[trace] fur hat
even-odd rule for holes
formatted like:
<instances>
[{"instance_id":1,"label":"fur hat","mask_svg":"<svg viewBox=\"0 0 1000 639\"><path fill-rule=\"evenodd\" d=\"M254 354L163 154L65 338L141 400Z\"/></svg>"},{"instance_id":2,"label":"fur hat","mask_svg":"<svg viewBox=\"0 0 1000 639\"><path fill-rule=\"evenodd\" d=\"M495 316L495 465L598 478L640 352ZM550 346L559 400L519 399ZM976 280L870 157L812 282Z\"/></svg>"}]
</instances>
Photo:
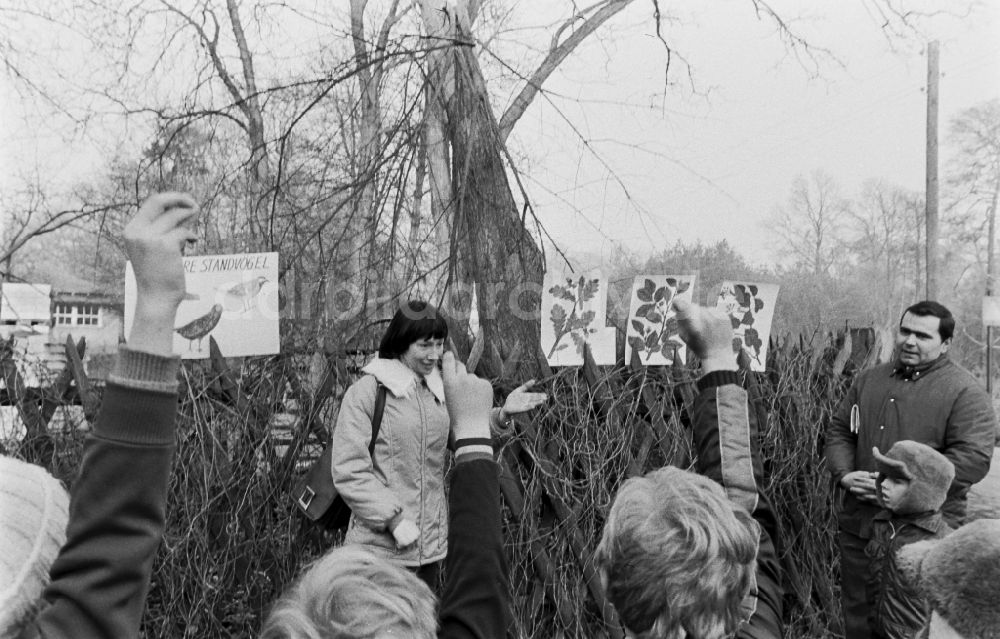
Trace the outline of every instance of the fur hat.
<instances>
[{"instance_id":1,"label":"fur hat","mask_svg":"<svg viewBox=\"0 0 1000 639\"><path fill-rule=\"evenodd\" d=\"M929 446L910 440L903 440L894 444L884 456L876 447L872 449L879 475L877 481L879 499L882 503L881 484L885 477L908 480L909 485L903 498L894 510L897 514L913 514L938 510L944 502L955 475L954 465L943 455Z\"/></svg>"},{"instance_id":2,"label":"fur hat","mask_svg":"<svg viewBox=\"0 0 1000 639\"><path fill-rule=\"evenodd\" d=\"M8 457L0 456L0 637L24 623L37 607L39 598L49 578L49 569L65 540L68 517L69 497L62 484L41 467Z\"/></svg>"},{"instance_id":3,"label":"fur hat","mask_svg":"<svg viewBox=\"0 0 1000 639\"><path fill-rule=\"evenodd\" d=\"M920 541L905 546L899 551L898 562L904 579L911 584L917 586L936 612L956 631L967 639L1000 639L1000 562L1000 519L981 519L965 525L942 539Z\"/></svg>"}]
</instances>

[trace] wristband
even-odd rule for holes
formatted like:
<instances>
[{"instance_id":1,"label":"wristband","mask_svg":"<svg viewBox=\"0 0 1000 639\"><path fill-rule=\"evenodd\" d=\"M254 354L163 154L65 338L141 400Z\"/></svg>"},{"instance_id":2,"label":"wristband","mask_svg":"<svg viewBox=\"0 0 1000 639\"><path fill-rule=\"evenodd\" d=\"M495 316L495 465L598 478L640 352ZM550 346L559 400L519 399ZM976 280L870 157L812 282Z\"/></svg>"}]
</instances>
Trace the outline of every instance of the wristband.
<instances>
[{"instance_id":1,"label":"wristband","mask_svg":"<svg viewBox=\"0 0 1000 639\"><path fill-rule=\"evenodd\" d=\"M716 370L706 374L699 379L697 383L698 390L703 391L711 388L729 384L740 385L739 373L735 370Z\"/></svg>"},{"instance_id":2,"label":"wristband","mask_svg":"<svg viewBox=\"0 0 1000 639\"><path fill-rule=\"evenodd\" d=\"M463 438L456 441L454 445L456 458L472 454L479 456L488 456L492 458L494 452L491 438Z\"/></svg>"}]
</instances>

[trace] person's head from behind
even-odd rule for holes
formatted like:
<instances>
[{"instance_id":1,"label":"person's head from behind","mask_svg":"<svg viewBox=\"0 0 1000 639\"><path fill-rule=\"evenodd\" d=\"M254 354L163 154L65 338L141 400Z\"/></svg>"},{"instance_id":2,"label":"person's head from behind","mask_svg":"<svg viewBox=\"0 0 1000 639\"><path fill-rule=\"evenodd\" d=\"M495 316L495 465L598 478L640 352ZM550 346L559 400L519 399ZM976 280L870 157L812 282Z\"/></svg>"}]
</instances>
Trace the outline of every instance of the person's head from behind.
<instances>
[{"instance_id":1,"label":"person's head from behind","mask_svg":"<svg viewBox=\"0 0 1000 639\"><path fill-rule=\"evenodd\" d=\"M31 621L39 606L43 589L49 580L49 570L66 538L65 532L68 519L69 497L63 486L42 467L5 456L0 456L0 639L16 636L23 625Z\"/></svg>"},{"instance_id":2,"label":"person's head from behind","mask_svg":"<svg viewBox=\"0 0 1000 639\"><path fill-rule=\"evenodd\" d=\"M381 359L398 359L418 374L425 375L430 373L440 360L448 334L448 326L445 318L435 307L423 301L412 300L403 303L394 315L381 340L378 353Z\"/></svg>"},{"instance_id":3,"label":"person's head from behind","mask_svg":"<svg viewBox=\"0 0 1000 639\"><path fill-rule=\"evenodd\" d=\"M729 501L721 487L711 479L673 467L665 467L639 478L631 478L623 484L613 502L595 558L606 585L608 596L631 636L654 639L720 639L733 633L742 621L740 605L749 590L755 565L758 536L756 525L746 512Z\"/></svg>"},{"instance_id":4,"label":"person's head from behind","mask_svg":"<svg viewBox=\"0 0 1000 639\"><path fill-rule=\"evenodd\" d=\"M927 627L917 636L932 639L1000 639L1000 570L1000 519L980 519L967 524L941 539L919 541L903 546L896 555L903 580L915 588L928 600L931 612Z\"/></svg>"},{"instance_id":5,"label":"person's head from behind","mask_svg":"<svg viewBox=\"0 0 1000 639\"><path fill-rule=\"evenodd\" d=\"M343 546L332 550L308 567L295 583L287 589L271 610L262 630L261 639L386 639L390 637L430 639L436 636L436 598L428 586L409 571L356 546Z\"/></svg>"},{"instance_id":6,"label":"person's head from behind","mask_svg":"<svg viewBox=\"0 0 1000 639\"><path fill-rule=\"evenodd\" d=\"M932 361L948 351L955 328L955 319L949 310L938 302L925 300L908 307L902 314L896 338L897 356L901 365L914 366Z\"/></svg>"}]
</instances>

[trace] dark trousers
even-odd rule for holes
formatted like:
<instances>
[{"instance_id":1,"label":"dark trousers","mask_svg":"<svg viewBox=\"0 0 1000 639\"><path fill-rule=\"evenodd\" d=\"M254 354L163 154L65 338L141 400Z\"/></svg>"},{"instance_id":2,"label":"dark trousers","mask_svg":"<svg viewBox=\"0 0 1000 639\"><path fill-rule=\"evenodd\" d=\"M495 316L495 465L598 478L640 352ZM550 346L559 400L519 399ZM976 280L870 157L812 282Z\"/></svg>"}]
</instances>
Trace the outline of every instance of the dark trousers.
<instances>
[{"instance_id":1,"label":"dark trousers","mask_svg":"<svg viewBox=\"0 0 1000 639\"><path fill-rule=\"evenodd\" d=\"M872 639L869 623L869 601L867 595L867 582L869 570L869 559L864 551L868 540L840 529L838 538L840 551L842 616L846 639Z\"/></svg>"},{"instance_id":2,"label":"dark trousers","mask_svg":"<svg viewBox=\"0 0 1000 639\"><path fill-rule=\"evenodd\" d=\"M424 581L436 595L440 595L441 591L441 582L443 561L440 561L422 565L411 567L411 569L417 577Z\"/></svg>"}]
</instances>

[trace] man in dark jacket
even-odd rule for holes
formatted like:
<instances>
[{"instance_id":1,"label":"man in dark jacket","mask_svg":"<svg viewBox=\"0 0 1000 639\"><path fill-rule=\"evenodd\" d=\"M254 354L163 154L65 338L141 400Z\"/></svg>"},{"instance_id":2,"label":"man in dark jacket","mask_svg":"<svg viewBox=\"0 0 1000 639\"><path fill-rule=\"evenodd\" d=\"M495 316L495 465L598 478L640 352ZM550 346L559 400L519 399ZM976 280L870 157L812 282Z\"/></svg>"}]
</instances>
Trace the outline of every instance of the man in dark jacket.
<instances>
[{"instance_id":1,"label":"man in dark jacket","mask_svg":"<svg viewBox=\"0 0 1000 639\"><path fill-rule=\"evenodd\" d=\"M751 409L747 393L740 385L732 354L733 329L727 315L682 301L675 302L682 337L701 361L703 375L698 382L699 393L694 403L692 426L697 455L696 473L669 467L626 481L615 497L595 558L606 583L608 595L629 635L653 639L682 636L778 639L782 636L781 568L775 551L776 523L771 508L759 489L762 480L757 412Z\"/></svg>"},{"instance_id":2,"label":"man in dark jacket","mask_svg":"<svg viewBox=\"0 0 1000 639\"><path fill-rule=\"evenodd\" d=\"M966 495L971 485L982 479L988 472L996 434L996 417L989 397L979 383L947 356L956 322L948 309L935 301L922 301L904 310L899 326L894 360L859 374L827 428L825 454L834 481L839 511L842 611L846 637L868 639L871 635L868 623L870 613L865 590L868 561L864 550L871 536L873 518L879 511L876 495L876 465L872 449L887 450L900 440L913 440L927 445L942 453L955 467L955 476L942 509L946 522L954 528L964 523Z\"/></svg>"}]
</instances>

